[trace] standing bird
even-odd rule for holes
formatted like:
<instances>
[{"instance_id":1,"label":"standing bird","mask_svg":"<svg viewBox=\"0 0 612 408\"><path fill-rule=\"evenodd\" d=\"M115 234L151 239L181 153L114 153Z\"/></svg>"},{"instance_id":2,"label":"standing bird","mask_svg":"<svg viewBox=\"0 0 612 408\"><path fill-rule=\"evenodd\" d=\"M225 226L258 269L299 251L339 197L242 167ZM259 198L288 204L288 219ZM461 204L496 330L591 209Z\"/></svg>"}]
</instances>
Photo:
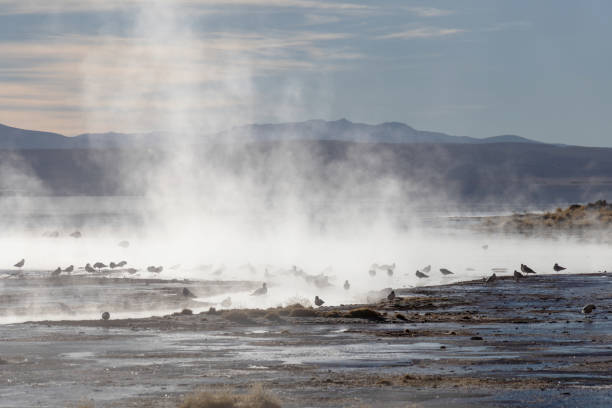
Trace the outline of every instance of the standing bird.
<instances>
[{"instance_id":1,"label":"standing bird","mask_svg":"<svg viewBox=\"0 0 612 408\"><path fill-rule=\"evenodd\" d=\"M262 287L255 290L251 295L252 296L261 296L267 294L267 284L264 282L262 285Z\"/></svg>"},{"instance_id":2,"label":"standing bird","mask_svg":"<svg viewBox=\"0 0 612 408\"><path fill-rule=\"evenodd\" d=\"M596 306L593 304L588 304L582 308L582 313L586 315L586 314L590 314L592 311L596 309Z\"/></svg>"},{"instance_id":3,"label":"standing bird","mask_svg":"<svg viewBox=\"0 0 612 408\"><path fill-rule=\"evenodd\" d=\"M95 263L94 263L93 267L97 269L98 269L98 271L102 270L100 269L108 266L101 262L97 262Z\"/></svg>"},{"instance_id":4,"label":"standing bird","mask_svg":"<svg viewBox=\"0 0 612 408\"><path fill-rule=\"evenodd\" d=\"M95 269L90 265L92 264L88 263L85 266L85 271L89 273L94 273L95 271Z\"/></svg>"},{"instance_id":5,"label":"standing bird","mask_svg":"<svg viewBox=\"0 0 612 408\"><path fill-rule=\"evenodd\" d=\"M75 266L71 265L63 270L65 271L63 272L67 272L69 273L73 272L74 268L74 267Z\"/></svg>"},{"instance_id":6,"label":"standing bird","mask_svg":"<svg viewBox=\"0 0 612 408\"><path fill-rule=\"evenodd\" d=\"M391 291L388 295L387 297L388 301L392 301L394 300L396 296L394 290L391 290Z\"/></svg>"},{"instance_id":7,"label":"standing bird","mask_svg":"<svg viewBox=\"0 0 612 408\"><path fill-rule=\"evenodd\" d=\"M122 262L121 260L118 264L117 262L117 267L123 267L127 265L127 261L122 260Z\"/></svg>"},{"instance_id":8,"label":"standing bird","mask_svg":"<svg viewBox=\"0 0 612 408\"><path fill-rule=\"evenodd\" d=\"M524 277L524 275L519 272L515 270L514 271L514 275L513 273L514 279L515 281L519 281L520 279Z\"/></svg>"},{"instance_id":9,"label":"standing bird","mask_svg":"<svg viewBox=\"0 0 612 408\"><path fill-rule=\"evenodd\" d=\"M119 266L114 262L110 262L109 265L110 268L113 269Z\"/></svg>"},{"instance_id":10,"label":"standing bird","mask_svg":"<svg viewBox=\"0 0 612 408\"><path fill-rule=\"evenodd\" d=\"M347 279L346 281L345 279L345 282L343 286L345 290L349 290L350 288L350 284Z\"/></svg>"},{"instance_id":11,"label":"standing bird","mask_svg":"<svg viewBox=\"0 0 612 408\"><path fill-rule=\"evenodd\" d=\"M322 299L317 296L315 296L315 300L314 301L315 305L320 307L321 306L325 303Z\"/></svg>"},{"instance_id":12,"label":"standing bird","mask_svg":"<svg viewBox=\"0 0 612 408\"><path fill-rule=\"evenodd\" d=\"M21 268L23 267L25 263L25 259L21 259L19 262L14 265L14 267Z\"/></svg>"},{"instance_id":13,"label":"standing bird","mask_svg":"<svg viewBox=\"0 0 612 408\"><path fill-rule=\"evenodd\" d=\"M441 268L440 271L443 275L446 275L455 274L449 270L445 268Z\"/></svg>"},{"instance_id":14,"label":"standing bird","mask_svg":"<svg viewBox=\"0 0 612 408\"><path fill-rule=\"evenodd\" d=\"M418 270L417 269L416 273L415 273L417 277L421 279L422 278L428 278L429 276L422 272Z\"/></svg>"},{"instance_id":15,"label":"standing bird","mask_svg":"<svg viewBox=\"0 0 612 408\"><path fill-rule=\"evenodd\" d=\"M497 278L497 277L495 273L492 274L492 275L488 277L485 281L485 284L493 283Z\"/></svg>"},{"instance_id":16,"label":"standing bird","mask_svg":"<svg viewBox=\"0 0 612 408\"><path fill-rule=\"evenodd\" d=\"M431 270L431 265L427 265L426 267L422 268L422 271L426 273L429 273Z\"/></svg>"},{"instance_id":17,"label":"standing bird","mask_svg":"<svg viewBox=\"0 0 612 408\"><path fill-rule=\"evenodd\" d=\"M536 272L532 269L526 265L525 264L521 264L521 272L522 272L526 274L535 274Z\"/></svg>"},{"instance_id":18,"label":"standing bird","mask_svg":"<svg viewBox=\"0 0 612 408\"><path fill-rule=\"evenodd\" d=\"M554 271L559 272L565 270L566 270L566 268L561 266L557 263L555 263L553 267Z\"/></svg>"},{"instance_id":19,"label":"standing bird","mask_svg":"<svg viewBox=\"0 0 612 408\"><path fill-rule=\"evenodd\" d=\"M56 270L54 270L51 274L52 277L56 277L60 275L62 271L61 267L57 267L59 268L56 268Z\"/></svg>"}]
</instances>

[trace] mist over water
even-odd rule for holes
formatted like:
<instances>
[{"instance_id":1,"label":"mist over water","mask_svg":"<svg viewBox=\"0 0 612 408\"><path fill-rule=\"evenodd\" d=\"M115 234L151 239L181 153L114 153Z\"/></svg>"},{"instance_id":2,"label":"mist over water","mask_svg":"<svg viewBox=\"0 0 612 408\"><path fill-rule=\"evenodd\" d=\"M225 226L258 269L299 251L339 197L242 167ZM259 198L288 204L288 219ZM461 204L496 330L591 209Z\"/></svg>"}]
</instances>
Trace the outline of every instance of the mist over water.
<instances>
[{"instance_id":1,"label":"mist over water","mask_svg":"<svg viewBox=\"0 0 612 408\"><path fill-rule=\"evenodd\" d=\"M367 156L351 150L337 163L315 148L277 141L274 149L260 151L253 139L210 140L202 135L252 121L259 104L253 98L254 62L245 56L243 47L217 48L192 37L189 17L178 13L171 2L155 1L142 8L136 17L129 38L107 38L108 46L82 62L83 106L104 106L111 111L139 107L130 123L107 123L108 129L100 129L101 120L91 113L89 131L162 130L170 135L162 149L151 152L155 165L141 168L127 165L134 151L151 151L146 142L118 152L116 162L100 165L119 168L124 191L140 191L131 197L52 197L45 186L17 157L0 168L4 180L12 180L38 195L4 197L0 202L3 229L0 233L0 274L3 280L15 280L13 264L25 257L24 277L48 277L55 268L74 265L79 276L85 263L126 261L128 266L138 269L137 273L115 272L108 276L138 278L250 281L269 284L268 296L251 297L252 287L200 297L202 311L231 295L232 307L270 307L298 301L308 303L318 294L329 304L368 302L370 292L390 288L438 284L487 276L493 268L508 268L509 275L524 262L539 272L552 272L552 263L559 262L575 273L605 270L608 260L604 243L581 243L574 237L540 239L511 236L486 236L450 225L439 211L423 215L422 206L455 208L448 191L429 183L434 174L400 181L386 165L384 156ZM98 306L78 307L86 302L68 298L51 283L19 295L40 302L71 302L72 314L45 314L41 307L35 313L15 316L7 305L0 315L0 322L53 318L97 318L105 300L96 298ZM301 85L292 82L278 106L278 118L299 117ZM323 276L330 286L316 285L291 273L294 266L311 276ZM189 70L191 61L216 56L207 73ZM375 278L367 273L373 263L397 265L391 277L379 269ZM223 110L223 100L243 100L241 110ZM427 265L433 266L429 279L419 280L414 273ZM185 87L185 78L202 78L202 87ZM112 57L119 65L107 65L116 44L127 52ZM150 100L152 95L162 95L167 103L160 107ZM127 310L124 315L152 315L148 310ZM198 101L219 99L217 107L202 106ZM160 275L146 271L147 266L164 266ZM438 268L448 268L456 274L444 279ZM426 219L444 220L433 229ZM215 78L216 86L205 86L207 77ZM126 249L117 244L126 239L131 244ZM83 234L79 239L68 235L77 230ZM342 286L347 279L352 287L348 292ZM329 163L325 170L318 167L321 162ZM59 237L48 236L57 230Z\"/></svg>"},{"instance_id":2,"label":"mist over water","mask_svg":"<svg viewBox=\"0 0 612 408\"><path fill-rule=\"evenodd\" d=\"M249 281L253 284L195 295L202 304L193 308L196 312L206 310L212 305L222 310L221 302L231 296L231 308L266 308L298 302L310 305L317 294L330 305L369 302L381 295L374 292L385 289L440 284L489 276L494 268L507 268L507 275L525 262L539 273L552 273L552 263L558 262L567 267L570 273L583 273L606 269L608 263L607 244L597 240L586 241L574 236L531 238L518 235L486 235L453 225L441 214L437 214L441 222L433 226L415 221L400 223L398 214L390 214L388 223L380 216L343 217L339 212L337 223L315 223L303 213L278 212L254 213L229 208L224 211L184 211L157 221L161 215L150 209L145 217L142 213L117 213L117 206L144 205L146 198L105 197L24 198L46 202L45 211L53 217L38 225L33 217L27 217L27 227L5 229L0 238L1 285L5 294L12 294L23 280L43 278L34 288L25 285L18 293L34 313L12 313L10 301L3 307L1 321L5 323L30 320L99 318L100 310L112 308L114 317L148 316L176 311L170 303L165 308L163 299L149 309L121 305L121 298L146 289L148 279L211 281ZM139 271L131 275L123 269L114 271L105 268L104 279L113 277L140 279L144 284L130 283L131 291L112 284L105 288L82 268L86 263L103 262L107 265L122 260ZM75 271L65 275L91 277L91 285L63 286L50 276L54 268L75 265ZM74 238L69 235L75 228L67 228L74 214L66 214L66 202L78 213L89 211L79 229L82 238ZM392 276L380 269L373 277L368 272L373 263L397 265ZM251 297L252 290L264 282L268 283L268 295ZM18 269L10 266L22 258L27 259L22 278L13 275ZM430 279L418 279L414 272L431 264ZM67 314L40 305L48 304L66 304L71 310ZM115 213L92 213L91 206L98 201L103 209L115 208ZM159 274L146 271L150 265L165 267ZM455 274L444 278L438 268L449 268ZM130 241L127 249L118 245L122 240ZM345 279L352 287L347 291L342 288ZM294 274L294 266L309 276ZM55 231L60 232L58 237L48 236ZM61 228L51 228L56 220Z\"/></svg>"}]
</instances>

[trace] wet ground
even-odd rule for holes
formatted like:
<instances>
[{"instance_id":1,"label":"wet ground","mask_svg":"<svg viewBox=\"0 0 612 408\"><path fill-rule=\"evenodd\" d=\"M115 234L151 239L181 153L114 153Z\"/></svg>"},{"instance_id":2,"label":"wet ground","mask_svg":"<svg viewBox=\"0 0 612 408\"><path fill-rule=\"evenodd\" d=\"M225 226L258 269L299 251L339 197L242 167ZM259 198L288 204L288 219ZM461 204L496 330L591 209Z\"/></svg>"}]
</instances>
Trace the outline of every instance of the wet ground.
<instances>
[{"instance_id":1,"label":"wet ground","mask_svg":"<svg viewBox=\"0 0 612 408\"><path fill-rule=\"evenodd\" d=\"M280 398L286 407L323 406L424 406L562 407L566 406L609 407L612 399L612 274L561 275L536 276L516 282L506 277L486 286L481 280L444 286L396 290L399 299L363 305L347 305L314 309L296 307L171 315L143 318L100 320L68 320L0 325L0 407L52 407L75 406L81 401L93 400L96 407L175 407L184 395L200 387L213 388L230 386L240 391L255 383L261 383ZM183 288L185 282L149 282L155 293ZM591 302L598 307L589 317L582 314L581 308ZM371 311L357 313L352 311L366 306Z\"/></svg>"}]
</instances>

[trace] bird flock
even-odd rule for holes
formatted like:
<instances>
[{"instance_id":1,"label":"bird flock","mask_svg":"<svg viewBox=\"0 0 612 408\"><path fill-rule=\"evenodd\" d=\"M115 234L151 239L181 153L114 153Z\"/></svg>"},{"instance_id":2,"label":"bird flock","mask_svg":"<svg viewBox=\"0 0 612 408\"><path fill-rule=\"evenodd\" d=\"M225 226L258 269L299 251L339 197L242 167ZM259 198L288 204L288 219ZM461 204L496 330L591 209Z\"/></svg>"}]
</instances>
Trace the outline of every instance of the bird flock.
<instances>
[{"instance_id":1,"label":"bird flock","mask_svg":"<svg viewBox=\"0 0 612 408\"><path fill-rule=\"evenodd\" d=\"M112 271L122 271L133 274L140 270L133 268L126 268L128 262L124 260L118 262L112 261L107 264L99 261L92 264L88 263L83 267L77 268L88 273L101 273L108 268ZM294 265L288 272L319 288L324 288L332 286L327 275L323 273L316 275L310 275ZM369 277L376 277L379 273L393 278L396 268L396 264L381 264L373 263L368 270ZM531 275L536 275L535 270L525 264L520 264L520 272L514 269L512 277L517 282ZM63 274L72 274L75 270L74 264L63 268L59 266L49 274L55 278ZM428 265L415 271L415 275L419 280L431 278L432 266ZM505 271L505 268L494 268L495 273L482 279L485 285L495 284L498 278L496 272ZM268 294L268 288L267 283L263 281L262 286L252 292L250 296L263 296ZM152 265L146 268L147 272L158 274L162 272L164 267ZM588 303L581 311L586 315L592 313L596 306ZM439 268L439 273L444 277L455 274L451 270L444 268ZM314 299L314 304L319 308L326 303L317 294ZM26 260L22 259L13 265L20 270L25 266ZM222 274L226 267L222 266L213 270L213 274L218 276ZM552 268L555 272L565 271L565 267L555 263ZM231 306L231 298L227 297L221 302L221 306L226 307ZM342 286L345 291L351 290L350 280L345 280ZM256 270L252 265L248 264L241 267L255 274ZM395 291L391 290L387 296L388 301L393 301L396 297ZM275 277L266 267L264 277L269 278ZM196 297L185 287L183 295L190 297ZM128 247L130 242L120 241L119 246ZM181 265L174 265L168 269L178 269ZM203 269L212 269L211 265L205 265ZM106 315L102 318L106 320L110 317ZM329 266L325 271L332 270ZM76 233L75 238L80 237ZM482 248L487 249L487 245Z\"/></svg>"}]
</instances>

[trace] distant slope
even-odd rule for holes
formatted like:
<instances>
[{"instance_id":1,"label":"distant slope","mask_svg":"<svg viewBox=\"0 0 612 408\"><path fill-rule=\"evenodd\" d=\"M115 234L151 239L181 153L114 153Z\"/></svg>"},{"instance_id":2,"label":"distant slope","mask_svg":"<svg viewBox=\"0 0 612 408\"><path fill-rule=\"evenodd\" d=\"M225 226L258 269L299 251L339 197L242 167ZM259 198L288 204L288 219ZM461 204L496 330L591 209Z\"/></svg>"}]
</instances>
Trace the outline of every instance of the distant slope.
<instances>
[{"instance_id":1,"label":"distant slope","mask_svg":"<svg viewBox=\"0 0 612 408\"><path fill-rule=\"evenodd\" d=\"M280 140L328 140L375 143L462 143L471 144L484 143L540 143L522 137L511 135L498 136L482 139L465 136L454 136L443 133L419 130L413 128L403 123L395 122L388 122L376 125L354 123L344 119L334 121L312 120L296 123L274 124L256 124L239 127L217 134L220 138L241 139L246 138L269 141Z\"/></svg>"},{"instance_id":2,"label":"distant slope","mask_svg":"<svg viewBox=\"0 0 612 408\"><path fill-rule=\"evenodd\" d=\"M404 191L410 202L434 206L449 203L564 203L592 201L612 198L612 148L595 148L529 143L436 144L432 143L360 143L336 141L293 141L282 143L264 142L230 145L218 143L210 146L195 146L190 151L194 157L207 159L195 162L204 169L213 168L220 179L251 180L253 184L270 190L270 197L281 195L283 191L299 191L304 197L315 191L331 200L350 191L355 200L377 198L372 194L378 181L394 178L398 191ZM32 177L40 180L45 190L52 194L67 195L138 195L147 191L147 182L157 183L156 171L164 172L169 168L162 164L175 153L166 149L68 149L22 150L19 155L20 168L30 169ZM26 190L19 178L8 178L0 182L0 193ZM15 152L0 149L0 163L11 162Z\"/></svg>"},{"instance_id":3,"label":"distant slope","mask_svg":"<svg viewBox=\"0 0 612 408\"><path fill-rule=\"evenodd\" d=\"M543 142L534 141L520 136L514 135L501 135L480 139L475 139L479 141L476 143L541 143Z\"/></svg>"},{"instance_id":4,"label":"distant slope","mask_svg":"<svg viewBox=\"0 0 612 408\"><path fill-rule=\"evenodd\" d=\"M0 148L5 149L52 149L61 148L66 145L67 139L65 136L56 133L26 130L11 127L0 124Z\"/></svg>"},{"instance_id":5,"label":"distant slope","mask_svg":"<svg viewBox=\"0 0 612 408\"><path fill-rule=\"evenodd\" d=\"M275 124L255 124L237 127L219 133L189 140L194 143L203 142L207 140L220 141L335 141L370 143L391 143L395 144L414 143L457 144L506 143L540 143L519 136L511 135L496 136L482 139L465 136L454 136L438 132L418 130L400 122L390 122L374 125L356 123L343 119L334 121L312 120L303 122ZM61 149L114 148L151 147L178 140L168 133L156 132L141 134L127 134L114 132L95 134L84 134L72 137L68 137L55 133L26 130L0 125L0 149Z\"/></svg>"}]
</instances>

